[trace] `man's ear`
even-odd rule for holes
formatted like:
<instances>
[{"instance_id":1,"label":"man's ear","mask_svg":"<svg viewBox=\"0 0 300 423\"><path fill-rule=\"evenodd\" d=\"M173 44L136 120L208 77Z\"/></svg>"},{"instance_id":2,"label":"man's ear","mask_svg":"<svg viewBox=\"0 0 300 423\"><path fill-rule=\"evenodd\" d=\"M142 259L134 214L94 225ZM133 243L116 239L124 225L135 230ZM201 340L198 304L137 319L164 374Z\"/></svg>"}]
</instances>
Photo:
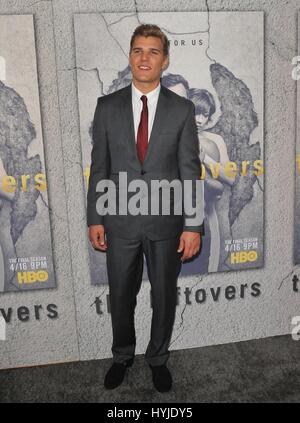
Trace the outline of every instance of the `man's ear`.
<instances>
[{"instance_id":1,"label":"man's ear","mask_svg":"<svg viewBox=\"0 0 300 423\"><path fill-rule=\"evenodd\" d=\"M128 60L129 65L131 68L131 50L129 51Z\"/></svg>"},{"instance_id":2,"label":"man's ear","mask_svg":"<svg viewBox=\"0 0 300 423\"><path fill-rule=\"evenodd\" d=\"M162 71L163 71L167 69L169 65L169 56L167 56L164 61L164 62L162 66Z\"/></svg>"}]
</instances>

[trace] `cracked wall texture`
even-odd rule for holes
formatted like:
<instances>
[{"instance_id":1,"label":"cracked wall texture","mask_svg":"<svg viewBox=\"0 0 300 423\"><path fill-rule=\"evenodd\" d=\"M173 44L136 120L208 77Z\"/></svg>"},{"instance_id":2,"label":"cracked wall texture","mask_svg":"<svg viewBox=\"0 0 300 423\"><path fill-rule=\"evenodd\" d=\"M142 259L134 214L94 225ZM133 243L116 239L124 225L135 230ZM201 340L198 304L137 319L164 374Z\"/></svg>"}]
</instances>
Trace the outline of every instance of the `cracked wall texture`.
<instances>
[{"instance_id":1,"label":"cracked wall texture","mask_svg":"<svg viewBox=\"0 0 300 423\"><path fill-rule=\"evenodd\" d=\"M295 84L291 77L291 58L295 55L296 43L296 21L298 2L262 1L154 1L150 3L145 1L65 1L53 0L59 92L61 111L62 139L64 154L70 228L78 228L70 231L70 241L73 265L75 293L80 341L81 359L110 357L111 328L105 305L105 299L108 292L107 287L90 287L88 254L85 221L85 212L81 162L82 158L80 144L74 29L73 24L73 13L127 12L129 17L137 12L176 11L265 11L265 46L264 55L265 77L265 165L266 169L264 198L265 202L265 224L264 233L265 247L264 268L251 270L187 277L181 281L181 292L171 347L177 349L230 342L289 333L291 316L299 313L299 299L292 289L292 276L298 269L293 266L293 209L295 117ZM137 353L144 353L150 330L149 286L144 284L139 295L136 313L137 339ZM225 287L234 285L239 293L242 283L249 286L254 283L261 284L261 295L256 298L249 295L229 301L224 296ZM96 315L93 304L97 295L103 302L103 315ZM192 290L190 306L185 304L183 292L186 286ZM192 296L200 289L199 295L208 295L205 302L198 304ZM97 85L99 76L95 70L91 76ZM124 46L120 44L120 53L125 59ZM206 19L209 25L209 13ZM290 148L285 148L288 141Z\"/></svg>"},{"instance_id":2,"label":"cracked wall texture","mask_svg":"<svg viewBox=\"0 0 300 423\"><path fill-rule=\"evenodd\" d=\"M36 13L36 34L41 102L49 196L56 276L59 289L57 293L49 291L48 295L56 295L62 311L61 321L69 315L71 327L73 319L71 308L72 294L71 282L74 286L80 359L104 358L111 356L111 329L109 316L106 310L107 288L91 286L90 280L87 233L85 223L85 197L82 172L82 161L80 140L73 14L78 13L119 12L135 14L137 10L141 12L172 11L265 11L265 46L264 50L265 86L264 156L266 173L264 181L264 237L265 245L264 268L258 269L218 273L184 278L180 284L182 288L172 340L171 348L180 349L266 337L289 333L291 329L291 317L300 313L299 294L292 291L292 276L299 273L298 267L293 265L294 201L294 174L296 85L291 76L291 59L296 55L297 37L297 11L299 4L298 0L284 1L216 1L134 1L54 0L37 2L32 8L26 8L23 1L1 1L0 13ZM139 295L136 313L137 343L137 353L143 353L149 339L151 312L149 305L149 286L144 284ZM250 285L259 282L262 294L256 298L248 294L229 301L225 299L224 289L230 285L236 286L238 293L242 284ZM54 28L59 103L59 110L54 90L55 68L52 45L49 40L52 24ZM17 304L27 301L36 301L33 293L26 293L26 297L5 297L5 301ZM99 296L103 303L103 314L95 315L94 299ZM73 341L66 338L63 343L61 360L65 359ZM183 292L186 286L192 290L190 306L185 304ZM193 296L198 289L198 295L207 295L206 301L198 305ZM26 326L28 338L38 329L34 324ZM52 333L52 344L63 337L65 333ZM49 12L50 4L53 9L53 19ZM73 349L69 357L77 356ZM64 206L67 205L68 223ZM42 14L48 11L48 19Z\"/></svg>"},{"instance_id":3,"label":"cracked wall texture","mask_svg":"<svg viewBox=\"0 0 300 423\"><path fill-rule=\"evenodd\" d=\"M26 214L30 213L30 217L34 217L35 209L31 210L33 199L21 198L11 217L18 220L18 232L12 232L12 238L17 240L17 254L23 256L25 251L30 255L38 255L36 248L41 252L45 251L45 241L49 236L50 226L43 227L49 216L51 224L52 252L54 265L56 288L32 291L7 293L0 296L0 307L11 320L6 326L6 341L0 341L1 368L5 368L64 361L72 361L78 359L78 351L70 256L67 221L63 165L61 154L60 122L59 118L55 60L55 49L52 16L52 2L39 2L31 6L32 1L6 2L1 1L0 6L1 25L8 25L8 29L13 30L6 18L2 15L29 15L18 20L15 36L23 36L22 43L12 37L1 50L2 54L10 59L7 63L6 81L1 86L3 103L2 112L7 113L8 106L15 121L10 121L14 136L6 137L10 145L3 145L2 156L8 175L32 173L32 165L37 172L42 167L45 159L49 199L46 193L37 200L37 221L31 222L24 229L22 225ZM33 28L25 24L34 14L35 41L37 63L31 58L32 41L24 29ZM56 304L59 318L52 320L47 317L47 304ZM29 311L29 321L20 322L17 314L21 307L26 307ZM1 237L9 231L9 212L6 220L1 220ZM37 65L40 103L38 105L37 96L36 75L32 68ZM14 80L15 75L22 73L30 77ZM23 44L29 45L28 58ZM20 56L20 61L13 57L13 52ZM36 192L28 192L36 200ZM37 305L39 310L39 315L35 314ZM43 136L44 150L40 141ZM14 117L12 110L19 113ZM5 135L2 125L1 136ZM23 116L22 127L19 118ZM33 128L30 119L36 124Z\"/></svg>"}]
</instances>

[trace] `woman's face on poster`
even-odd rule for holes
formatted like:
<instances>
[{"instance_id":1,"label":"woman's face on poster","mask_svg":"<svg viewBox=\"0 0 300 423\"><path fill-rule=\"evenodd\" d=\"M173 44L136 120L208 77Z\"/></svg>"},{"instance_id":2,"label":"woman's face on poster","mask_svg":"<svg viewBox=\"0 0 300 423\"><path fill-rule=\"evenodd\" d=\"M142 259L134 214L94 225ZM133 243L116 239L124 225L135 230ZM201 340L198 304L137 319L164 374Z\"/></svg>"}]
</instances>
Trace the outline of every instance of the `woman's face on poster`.
<instances>
[{"instance_id":1,"label":"woman's face on poster","mask_svg":"<svg viewBox=\"0 0 300 423\"><path fill-rule=\"evenodd\" d=\"M209 115L205 113L201 113L196 115L196 120L197 128L203 130L206 126L209 120Z\"/></svg>"}]
</instances>

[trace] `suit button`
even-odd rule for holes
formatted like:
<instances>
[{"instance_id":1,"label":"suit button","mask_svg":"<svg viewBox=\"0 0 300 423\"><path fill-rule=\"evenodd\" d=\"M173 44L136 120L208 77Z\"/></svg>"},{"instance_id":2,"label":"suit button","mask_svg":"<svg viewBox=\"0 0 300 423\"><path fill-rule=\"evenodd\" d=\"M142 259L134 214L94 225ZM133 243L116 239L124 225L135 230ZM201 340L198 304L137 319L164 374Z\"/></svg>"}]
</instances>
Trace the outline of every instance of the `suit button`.
<instances>
[{"instance_id":1,"label":"suit button","mask_svg":"<svg viewBox=\"0 0 300 423\"><path fill-rule=\"evenodd\" d=\"M141 175L144 175L146 172L147 171L141 170Z\"/></svg>"}]
</instances>

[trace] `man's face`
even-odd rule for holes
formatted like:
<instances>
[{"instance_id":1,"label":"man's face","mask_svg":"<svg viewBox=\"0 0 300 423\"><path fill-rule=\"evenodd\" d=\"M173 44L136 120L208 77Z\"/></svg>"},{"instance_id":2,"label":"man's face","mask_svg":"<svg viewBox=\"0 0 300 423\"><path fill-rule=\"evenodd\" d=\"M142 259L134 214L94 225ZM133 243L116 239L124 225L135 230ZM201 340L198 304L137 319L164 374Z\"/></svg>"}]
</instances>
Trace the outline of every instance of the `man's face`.
<instances>
[{"instance_id":1,"label":"man's face","mask_svg":"<svg viewBox=\"0 0 300 423\"><path fill-rule=\"evenodd\" d=\"M159 37L147 37L139 36L135 38L129 57L129 61L131 68L133 79L141 83L151 84L152 83L159 82L162 70L168 63L168 56L165 56L163 52L163 44Z\"/></svg>"}]
</instances>

